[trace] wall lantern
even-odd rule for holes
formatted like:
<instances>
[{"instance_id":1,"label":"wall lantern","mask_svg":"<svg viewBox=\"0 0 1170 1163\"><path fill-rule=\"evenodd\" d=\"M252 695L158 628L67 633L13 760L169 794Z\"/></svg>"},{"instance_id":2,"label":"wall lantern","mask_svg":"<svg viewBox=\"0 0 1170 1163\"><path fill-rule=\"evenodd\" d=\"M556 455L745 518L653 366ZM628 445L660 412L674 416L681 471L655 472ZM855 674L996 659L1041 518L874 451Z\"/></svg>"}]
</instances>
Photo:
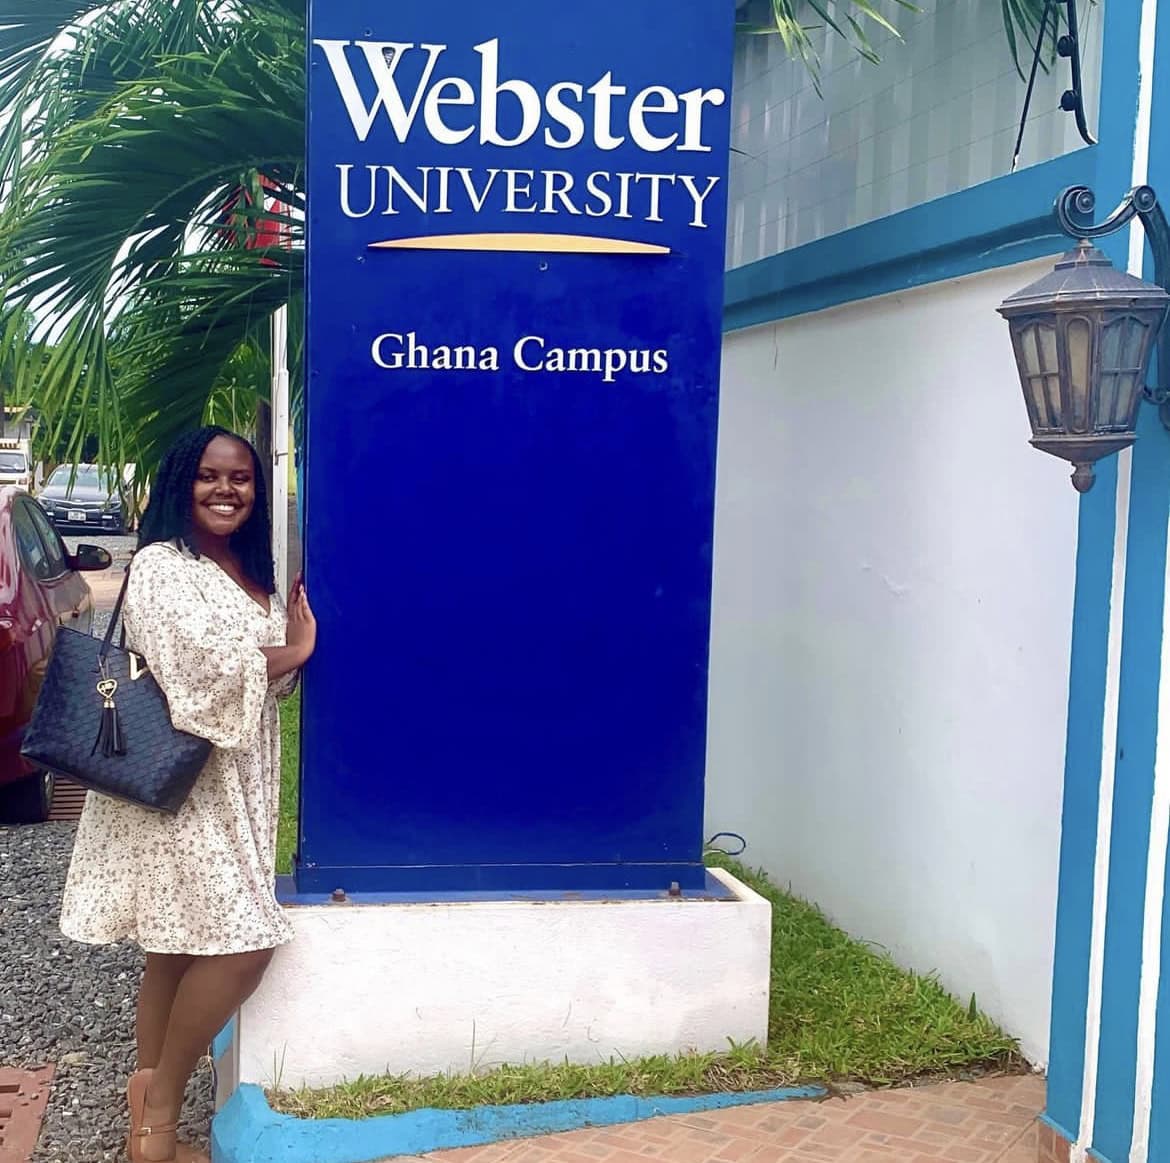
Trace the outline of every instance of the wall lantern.
<instances>
[{"instance_id":1,"label":"wall lantern","mask_svg":"<svg viewBox=\"0 0 1170 1163\"><path fill-rule=\"evenodd\" d=\"M1080 493L1088 492L1095 480L1094 462L1134 443L1138 410L1143 398L1162 406L1166 421L1170 395L1170 363L1163 349L1156 392L1146 386L1147 368L1170 304L1165 286L1170 274L1170 228L1152 187L1140 186L1131 191L1109 218L1097 225L1085 224L1095 205L1094 194L1086 187L1070 187L1059 196L1055 212L1062 231L1080 241L1048 275L1009 297L997 310L1007 319L1033 435L1032 446L1073 463L1072 483ZM1143 223L1154 256L1156 285L1117 270L1091 241L1125 227L1135 216Z\"/></svg>"}]
</instances>

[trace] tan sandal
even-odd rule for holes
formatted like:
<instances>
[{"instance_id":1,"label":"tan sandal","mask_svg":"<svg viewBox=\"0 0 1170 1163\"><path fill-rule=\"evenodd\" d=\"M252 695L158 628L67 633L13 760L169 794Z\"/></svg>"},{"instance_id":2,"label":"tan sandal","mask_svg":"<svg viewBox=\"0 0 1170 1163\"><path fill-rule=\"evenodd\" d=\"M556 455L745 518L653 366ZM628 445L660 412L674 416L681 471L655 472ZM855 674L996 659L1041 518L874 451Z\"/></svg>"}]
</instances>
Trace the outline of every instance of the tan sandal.
<instances>
[{"instance_id":1,"label":"tan sandal","mask_svg":"<svg viewBox=\"0 0 1170 1163\"><path fill-rule=\"evenodd\" d=\"M153 1070L145 1069L135 1072L130 1078L127 1089L127 1095L130 1113L130 1131L127 1141L127 1157L131 1163L151 1163L140 1154L140 1141L153 1135L176 1134L178 1129L178 1123L145 1126L146 1096ZM176 1149L171 1158L176 1163L211 1163L207 1155L186 1144L176 1141Z\"/></svg>"}]
</instances>

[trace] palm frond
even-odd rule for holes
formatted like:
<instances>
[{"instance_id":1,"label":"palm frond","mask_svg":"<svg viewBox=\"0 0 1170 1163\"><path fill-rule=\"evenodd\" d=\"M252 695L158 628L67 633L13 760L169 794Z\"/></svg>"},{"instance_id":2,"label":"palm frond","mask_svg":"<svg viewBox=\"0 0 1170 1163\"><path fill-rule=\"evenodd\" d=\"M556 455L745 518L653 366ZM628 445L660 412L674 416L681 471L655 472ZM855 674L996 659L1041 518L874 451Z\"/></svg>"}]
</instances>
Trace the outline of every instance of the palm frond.
<instances>
[{"instance_id":1,"label":"palm frond","mask_svg":"<svg viewBox=\"0 0 1170 1163\"><path fill-rule=\"evenodd\" d=\"M880 57L871 38L872 30L877 29L902 39L893 19L898 9L915 12L922 11L912 0L841 0L835 4L827 0L768 0L768 19L746 20L739 26L744 33L779 35L789 56L799 60L809 69L815 89L820 93L820 59L811 32L823 27L844 39L863 58L876 63ZM1009 50L1021 77L1034 49L1047 0L1000 0L1004 28ZM1067 23L1063 5L1053 2L1045 31L1044 58L1050 63L1055 60L1057 42Z\"/></svg>"},{"instance_id":2,"label":"palm frond","mask_svg":"<svg viewBox=\"0 0 1170 1163\"><path fill-rule=\"evenodd\" d=\"M826 28L843 39L864 59L877 63L880 57L869 35L875 29L901 39L901 35L893 21L898 10L920 12L913 0L885 0L889 7L890 16L881 9L882 0L851 0L837 5L830 0L768 0L768 16L766 20L748 20L740 23L740 30L750 34L778 34L789 56L802 62L809 72L815 89L820 92L820 57L811 33L818 28Z\"/></svg>"},{"instance_id":3,"label":"palm frond","mask_svg":"<svg viewBox=\"0 0 1170 1163\"><path fill-rule=\"evenodd\" d=\"M147 461L172 423L197 423L234 352L279 304L300 291L301 262L282 247L274 254L254 249L261 225L280 219L294 247L303 234L303 47L299 24L282 0L266 0L277 13L275 20L211 26L193 16L210 5L192 5L186 30L111 8L85 31L152 27L155 40L170 49L192 40L204 41L197 51L157 53L132 78L118 68L120 48L97 37L90 64L57 92L80 113L24 157L20 182L10 189L0 221L0 291L11 310L35 307L41 325L27 345L53 338L53 352L36 385L44 412L54 418L56 443L78 447L96 416L104 455L113 461L134 440L136 461ZM289 206L283 214L265 210L263 193L249 206L234 208L227 231L223 214L240 187L258 189L262 173Z\"/></svg>"},{"instance_id":4,"label":"palm frond","mask_svg":"<svg viewBox=\"0 0 1170 1163\"><path fill-rule=\"evenodd\" d=\"M51 149L56 134L64 127L86 120L121 84L143 78L159 54L178 54L205 50L213 44L224 3L208 3L203 0L124 0L96 8L92 0L47 0L35 16L27 11L31 0L0 0L0 108L6 116L0 135L0 191L15 181L28 160Z\"/></svg>"},{"instance_id":5,"label":"palm frond","mask_svg":"<svg viewBox=\"0 0 1170 1163\"><path fill-rule=\"evenodd\" d=\"M298 355L303 336L304 103L304 0L0 0L0 339L6 358L0 372L3 390L37 394L55 450L81 450L88 432L97 434L104 459L146 463L180 430L209 416L235 416L266 394L267 317L282 303L290 307L295 418L299 416L301 381ZM882 37L897 36L896 16L916 8L911 0L752 0L768 12L752 29L780 35L788 52L819 76L814 26L825 27L869 60L877 60ZM1045 0L1000 0L1009 48L1018 62L1031 54ZM282 223L291 249L256 250L264 226ZM263 177L288 210L276 215L266 201Z\"/></svg>"},{"instance_id":6,"label":"palm frond","mask_svg":"<svg viewBox=\"0 0 1170 1163\"><path fill-rule=\"evenodd\" d=\"M177 260L170 274L153 279L142 297L118 319L117 356L120 365L119 388L123 408L136 417L139 440L146 460L151 462L178 434L204 420L218 393L230 386L247 387L259 397L268 397L268 384L252 374L245 383L241 369L250 362L242 347L266 348L267 323L274 311L291 299L302 299L303 259L301 252L273 252L270 261L283 261L281 266L260 266L253 252L236 251L224 254L202 254ZM158 320L171 321L160 334ZM166 395L159 392L159 384L166 384Z\"/></svg>"}]
</instances>

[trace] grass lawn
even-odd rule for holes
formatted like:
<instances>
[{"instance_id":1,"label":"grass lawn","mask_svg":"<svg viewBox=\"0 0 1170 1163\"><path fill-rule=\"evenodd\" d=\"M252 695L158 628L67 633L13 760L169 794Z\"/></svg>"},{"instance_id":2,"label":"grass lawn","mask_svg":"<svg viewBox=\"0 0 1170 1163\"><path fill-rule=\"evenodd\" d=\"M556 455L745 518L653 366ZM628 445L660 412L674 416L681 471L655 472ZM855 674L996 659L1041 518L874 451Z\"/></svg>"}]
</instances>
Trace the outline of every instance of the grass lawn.
<instances>
[{"instance_id":1,"label":"grass lawn","mask_svg":"<svg viewBox=\"0 0 1170 1163\"><path fill-rule=\"evenodd\" d=\"M722 864L771 901L773 915L769 1047L730 1046L727 1053L608 1061L589 1065L533 1064L421 1079L396 1077L364 1078L321 1091L280 1091L269 1095L275 1109L306 1117L364 1117L428 1107L467 1108L479 1105L628 1094L685 1094L759 1089L796 1084L855 1082L881 1086L975 1070L1018 1070L1024 1066L1014 1041L978 1012L973 998L966 1006L949 996L935 980L898 969L883 953L838 931L815 907L779 890L763 875L721 858L709 862ZM284 761L278 871L289 871L295 846L299 695L281 708Z\"/></svg>"},{"instance_id":2,"label":"grass lawn","mask_svg":"<svg viewBox=\"0 0 1170 1163\"><path fill-rule=\"evenodd\" d=\"M278 833L276 869L279 875L292 872L292 860L296 849L299 790L298 774L299 758L299 729L301 702L301 692L299 686L294 695L280 704L282 758L280 813Z\"/></svg>"}]
</instances>

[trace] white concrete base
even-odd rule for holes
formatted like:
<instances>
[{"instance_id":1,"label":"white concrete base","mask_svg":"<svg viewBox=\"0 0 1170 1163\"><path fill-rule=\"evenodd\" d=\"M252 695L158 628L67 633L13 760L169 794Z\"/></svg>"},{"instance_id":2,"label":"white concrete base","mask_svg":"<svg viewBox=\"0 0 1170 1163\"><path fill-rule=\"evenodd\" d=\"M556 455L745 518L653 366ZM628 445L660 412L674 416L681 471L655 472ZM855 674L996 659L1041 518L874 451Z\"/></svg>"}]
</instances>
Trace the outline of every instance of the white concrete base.
<instances>
[{"instance_id":1,"label":"white concrete base","mask_svg":"<svg viewBox=\"0 0 1170 1163\"><path fill-rule=\"evenodd\" d=\"M729 1042L766 1041L770 966L771 911L768 902L720 869L714 873L736 893L735 901L525 901L293 907L288 910L298 938L279 950L260 990L242 1009L235 1046L240 1080L266 1086L322 1086L363 1075L461 1073L508 1063L565 1060L583 1063L685 1050L725 1051Z\"/></svg>"}]
</instances>

